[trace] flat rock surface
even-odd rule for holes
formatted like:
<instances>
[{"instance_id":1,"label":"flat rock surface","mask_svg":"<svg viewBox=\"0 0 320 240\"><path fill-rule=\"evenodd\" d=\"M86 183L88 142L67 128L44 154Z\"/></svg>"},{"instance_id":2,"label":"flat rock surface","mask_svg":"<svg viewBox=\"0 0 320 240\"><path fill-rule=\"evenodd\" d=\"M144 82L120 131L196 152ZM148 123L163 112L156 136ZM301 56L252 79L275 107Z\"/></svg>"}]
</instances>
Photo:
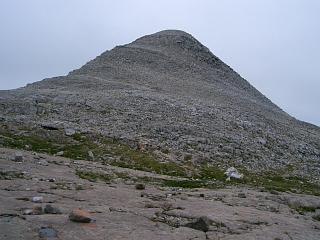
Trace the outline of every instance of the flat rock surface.
<instances>
[{"instance_id":1,"label":"flat rock surface","mask_svg":"<svg viewBox=\"0 0 320 240\"><path fill-rule=\"evenodd\" d=\"M0 148L0 171L4 174L8 172L22 172L23 176L7 180L0 178L0 239L6 240L29 239L62 239L66 240L85 239L160 239L281 239L285 240L320 239L320 222L312 218L314 213L307 212L301 213L289 206L293 203L311 203L315 211L320 207L320 198L315 196L261 191L257 189L233 187L225 189L186 189L168 188L146 183L145 190L136 190L134 181L119 178L113 179L109 182L101 181L94 182L79 178L76 173L76 169L88 169L92 171L109 172L127 172L133 179L141 176L153 174L143 172L97 164L85 161L74 161L69 159L41 154L36 157L30 152L23 151L23 164L12 160L15 150ZM91 223L80 223L69 221L69 213L77 207L89 212L92 219ZM44 208L48 204L59 209L61 214L22 215L24 210L40 206ZM206 231L197 230L189 227L201 217L206 217L204 222ZM30 200L35 196L41 196L44 200L40 203L35 203ZM39 156L49 164L46 165L39 164ZM167 178L169 177L154 174L153 178Z\"/></svg>"}]
</instances>

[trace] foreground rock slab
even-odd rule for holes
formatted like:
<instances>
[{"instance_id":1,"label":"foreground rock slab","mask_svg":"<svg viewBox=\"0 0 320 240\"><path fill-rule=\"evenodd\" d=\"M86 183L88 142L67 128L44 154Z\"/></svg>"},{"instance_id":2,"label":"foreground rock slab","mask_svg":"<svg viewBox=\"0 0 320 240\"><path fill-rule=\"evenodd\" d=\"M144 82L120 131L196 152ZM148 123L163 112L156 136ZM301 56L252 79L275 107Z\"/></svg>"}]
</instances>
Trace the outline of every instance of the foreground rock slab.
<instances>
[{"instance_id":1,"label":"foreground rock slab","mask_svg":"<svg viewBox=\"0 0 320 240\"><path fill-rule=\"evenodd\" d=\"M0 180L0 240L11 240L58 239L68 240L85 239L128 239L177 240L197 239L201 240L260 239L270 240L280 239L284 240L301 239L316 240L320 239L320 223L317 219L320 207L320 197L290 193L262 191L258 189L232 187L225 189L185 189L164 187L148 182L142 183L147 187L141 192L135 188L135 184L140 183L140 179L146 176L155 178L168 177L160 175L133 170L103 165L86 161L75 161L57 156L41 155L48 162L47 166L38 164L38 160L29 152L23 151L24 160L23 164L12 161L11 158L15 151L10 149L0 148L0 168L2 172L8 171L25 172L23 177ZM79 177L76 173L79 168L110 175L121 172L125 179L117 178L106 181L98 180L94 182ZM43 201L39 203L31 202L34 196L43 196ZM70 221L69 212L73 212L71 216L79 222ZM55 182L38 180L54 178ZM36 209L44 209L38 214L33 214ZM138 179L135 183L127 178ZM62 214L53 214L59 210ZM24 216L26 210L30 211Z\"/></svg>"}]
</instances>

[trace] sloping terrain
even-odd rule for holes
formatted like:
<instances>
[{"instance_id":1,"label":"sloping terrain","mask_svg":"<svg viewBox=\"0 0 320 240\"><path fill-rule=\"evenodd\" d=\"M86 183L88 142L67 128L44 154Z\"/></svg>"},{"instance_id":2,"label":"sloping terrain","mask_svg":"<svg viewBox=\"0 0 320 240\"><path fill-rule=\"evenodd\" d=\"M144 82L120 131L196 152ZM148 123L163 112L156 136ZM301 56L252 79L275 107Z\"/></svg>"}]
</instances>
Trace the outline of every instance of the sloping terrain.
<instances>
[{"instance_id":1,"label":"sloping terrain","mask_svg":"<svg viewBox=\"0 0 320 240\"><path fill-rule=\"evenodd\" d=\"M115 47L65 76L46 79L15 90L0 92L0 239L180 239L320 239L320 128L294 119L274 104L188 33L180 31L168 30L142 37L127 45ZM230 167L236 167L244 177L240 179L227 179L224 172Z\"/></svg>"},{"instance_id":2,"label":"sloping terrain","mask_svg":"<svg viewBox=\"0 0 320 240\"><path fill-rule=\"evenodd\" d=\"M159 150L167 154L160 158L164 161L173 161L183 165L188 163L217 165L224 169L229 166L241 167L252 172L289 169L294 176L308 177L312 176L312 181L319 182L320 170L320 127L298 121L287 114L260 93L245 80L213 54L192 36L182 31L167 30L140 38L129 44L107 51L78 69L65 76L46 79L12 91L0 91L0 118L3 128L11 128L18 125L25 125L24 135L33 134L35 128L50 126L54 129L72 128L81 133L94 133L120 140L124 143L134 146L138 144L151 151Z\"/></svg>"}]
</instances>

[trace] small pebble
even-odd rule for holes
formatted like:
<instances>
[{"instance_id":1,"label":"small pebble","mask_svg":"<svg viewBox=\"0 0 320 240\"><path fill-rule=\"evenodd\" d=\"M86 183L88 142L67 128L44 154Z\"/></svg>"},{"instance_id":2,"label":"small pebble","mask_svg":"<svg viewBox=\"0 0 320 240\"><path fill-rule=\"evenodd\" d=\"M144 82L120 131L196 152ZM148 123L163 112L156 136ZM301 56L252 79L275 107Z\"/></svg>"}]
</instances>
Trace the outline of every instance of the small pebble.
<instances>
[{"instance_id":1,"label":"small pebble","mask_svg":"<svg viewBox=\"0 0 320 240\"><path fill-rule=\"evenodd\" d=\"M42 203L43 201L43 197L41 196L37 196L32 198L32 202L38 203Z\"/></svg>"}]
</instances>

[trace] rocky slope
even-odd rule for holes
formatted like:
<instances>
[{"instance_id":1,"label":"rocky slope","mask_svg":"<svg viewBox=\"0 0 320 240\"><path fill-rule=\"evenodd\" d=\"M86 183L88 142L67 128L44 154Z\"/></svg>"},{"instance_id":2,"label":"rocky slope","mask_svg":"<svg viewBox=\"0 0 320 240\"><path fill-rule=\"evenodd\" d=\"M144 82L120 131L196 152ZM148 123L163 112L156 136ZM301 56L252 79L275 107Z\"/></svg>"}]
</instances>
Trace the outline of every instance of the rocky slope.
<instances>
[{"instance_id":1,"label":"rocky slope","mask_svg":"<svg viewBox=\"0 0 320 240\"><path fill-rule=\"evenodd\" d=\"M167 30L140 38L129 44L105 52L79 69L71 72L67 75L43 80L12 91L0 91L0 119L4 125L15 126L19 123L28 125L29 128L49 125L56 129L71 128L79 132L91 132L118 139L131 145L142 144L151 151L164 150L168 156L161 157L166 161L175 161L183 164L186 158L197 164L215 164L224 168L231 165L244 167L253 172L269 170L276 170L290 168L294 174L304 177L312 175L313 181L319 181L320 171L320 128L297 120L287 114L274 104L218 58L192 36L182 31Z\"/></svg>"},{"instance_id":2,"label":"rocky slope","mask_svg":"<svg viewBox=\"0 0 320 240\"><path fill-rule=\"evenodd\" d=\"M67 75L43 80L15 90L0 92L0 239L213 239L319 239L320 201L320 128L294 119L270 101L193 37L182 31L167 30L143 37L127 45L115 47ZM236 167L244 177L240 179L226 178L225 171L230 167Z\"/></svg>"}]
</instances>

